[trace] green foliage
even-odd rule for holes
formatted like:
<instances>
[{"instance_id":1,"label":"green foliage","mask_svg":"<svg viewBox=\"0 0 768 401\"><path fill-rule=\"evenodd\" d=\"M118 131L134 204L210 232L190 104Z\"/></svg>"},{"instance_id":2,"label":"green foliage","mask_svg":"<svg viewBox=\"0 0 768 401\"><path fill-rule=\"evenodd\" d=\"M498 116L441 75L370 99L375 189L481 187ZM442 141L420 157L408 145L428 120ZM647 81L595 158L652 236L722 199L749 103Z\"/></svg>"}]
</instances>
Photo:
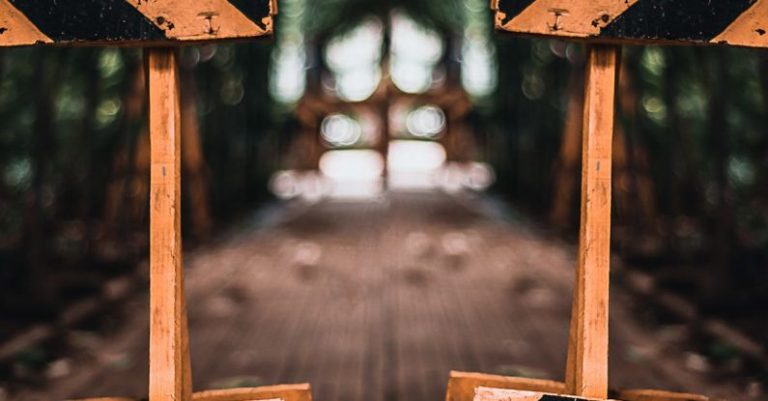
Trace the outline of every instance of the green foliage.
<instances>
[{"instance_id":1,"label":"green foliage","mask_svg":"<svg viewBox=\"0 0 768 401\"><path fill-rule=\"evenodd\" d=\"M341 33L352 28L361 20L369 16L378 16L383 22L391 11L398 9L404 11L413 18L429 27L455 34L461 34L464 28L465 18L465 4L472 3L458 0L390 0L386 1L368 0L323 0L323 1L306 1L305 23L306 31L310 36L325 37Z\"/></svg>"},{"instance_id":2,"label":"green foliage","mask_svg":"<svg viewBox=\"0 0 768 401\"><path fill-rule=\"evenodd\" d=\"M703 255L721 241L711 233L726 229L727 248L734 252L750 248L761 258L768 257L768 149L767 122L768 60L762 53L741 49L649 46L624 48L624 61L638 100L634 116L618 114L629 143L647 156L647 170L654 186L659 219L672 225L682 217L696 220L698 235L708 238L697 252ZM117 48L95 49L31 48L0 51L0 243L8 253L21 253L34 215L40 215L40 228L62 236L65 221L98 221L103 217L107 186L124 172L116 170L115 160L135 150L146 117L129 118L125 113L135 74L142 64L140 50ZM392 10L402 11L455 42L462 38L481 37L480 43L492 39L498 72L496 91L485 99L479 99L471 123L479 135L486 139L486 157L495 165L505 194L543 214L549 206L553 191L553 179L567 108L570 71L583 68L584 49L579 44L492 34L487 1L435 0L282 0L276 43L304 44L311 51L373 15L386 22ZM197 81L199 118L214 212L223 216L264 196L266 178L276 167L279 148L293 132L290 105L277 105L268 92L272 45L268 43L189 46L182 51L184 68L193 70ZM657 235L672 236L684 231L675 226Z\"/></svg>"}]
</instances>

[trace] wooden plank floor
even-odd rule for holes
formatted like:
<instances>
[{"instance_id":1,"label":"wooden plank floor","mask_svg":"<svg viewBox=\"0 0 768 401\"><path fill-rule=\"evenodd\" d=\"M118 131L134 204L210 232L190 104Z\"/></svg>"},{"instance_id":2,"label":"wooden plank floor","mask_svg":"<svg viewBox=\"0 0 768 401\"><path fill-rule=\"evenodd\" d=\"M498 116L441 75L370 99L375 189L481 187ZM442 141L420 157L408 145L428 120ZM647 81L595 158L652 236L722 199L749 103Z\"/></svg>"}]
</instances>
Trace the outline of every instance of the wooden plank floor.
<instances>
[{"instance_id":1,"label":"wooden plank floor","mask_svg":"<svg viewBox=\"0 0 768 401\"><path fill-rule=\"evenodd\" d=\"M529 224L491 218L477 201L432 194L398 194L380 202L360 203L326 202L309 207L280 207L271 222L245 223L215 244L187 255L187 282L195 389L310 381L317 401L437 401L443 399L449 369L563 379L575 248L545 235ZM741 388L727 379L712 377L686 367L687 350L674 327L644 327L634 316L642 303L615 287L612 293L611 381L613 386L654 387L745 399ZM146 294L139 294L127 307L129 312L116 331L108 336L74 342L71 373L43 388L31 389L17 399L29 400L108 395L146 396L147 354Z\"/></svg>"}]
</instances>

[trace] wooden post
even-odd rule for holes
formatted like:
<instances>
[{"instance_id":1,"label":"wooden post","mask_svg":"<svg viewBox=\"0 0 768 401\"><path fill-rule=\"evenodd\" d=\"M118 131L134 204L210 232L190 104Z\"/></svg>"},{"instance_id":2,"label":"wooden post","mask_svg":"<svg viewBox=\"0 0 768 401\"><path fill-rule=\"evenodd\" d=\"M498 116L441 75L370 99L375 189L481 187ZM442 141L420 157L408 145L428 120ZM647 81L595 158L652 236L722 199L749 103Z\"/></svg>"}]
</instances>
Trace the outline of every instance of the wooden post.
<instances>
[{"instance_id":1,"label":"wooden post","mask_svg":"<svg viewBox=\"0 0 768 401\"><path fill-rule=\"evenodd\" d=\"M582 161L581 217L578 262L575 281L566 373L566 391L573 395L603 399L607 398L608 378L608 327L611 201L612 136L614 127L614 102L619 47L604 45L589 45L585 85Z\"/></svg>"},{"instance_id":2,"label":"wooden post","mask_svg":"<svg viewBox=\"0 0 768 401\"><path fill-rule=\"evenodd\" d=\"M176 51L172 48L154 48L146 51L149 93L149 117L151 152L150 230L150 358L149 401L191 401L191 377L186 312L184 298L181 227L181 168L181 133L179 75Z\"/></svg>"}]
</instances>

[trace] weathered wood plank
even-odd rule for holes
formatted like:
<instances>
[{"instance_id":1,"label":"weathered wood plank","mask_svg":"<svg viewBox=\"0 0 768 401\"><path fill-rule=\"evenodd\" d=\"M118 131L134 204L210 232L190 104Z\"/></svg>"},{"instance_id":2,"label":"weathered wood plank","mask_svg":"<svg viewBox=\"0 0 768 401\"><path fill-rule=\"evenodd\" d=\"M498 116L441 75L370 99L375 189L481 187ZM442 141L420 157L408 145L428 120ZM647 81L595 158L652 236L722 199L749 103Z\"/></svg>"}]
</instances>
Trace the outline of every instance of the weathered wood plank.
<instances>
[{"instance_id":1,"label":"weathered wood plank","mask_svg":"<svg viewBox=\"0 0 768 401\"><path fill-rule=\"evenodd\" d=\"M68 400L71 401L134 401L136 400L130 398L110 397L102 397L100 398L79 399L77 400Z\"/></svg>"},{"instance_id":2,"label":"weathered wood plank","mask_svg":"<svg viewBox=\"0 0 768 401\"><path fill-rule=\"evenodd\" d=\"M104 44L153 44L254 38L271 34L273 30L273 15L277 9L276 0L157 0L151 1L131 0L0 0L0 47L48 44L83 45Z\"/></svg>"},{"instance_id":3,"label":"weathered wood plank","mask_svg":"<svg viewBox=\"0 0 768 401\"><path fill-rule=\"evenodd\" d=\"M581 220L577 268L573 299L566 374L566 392L574 395L597 398L606 398L608 389L608 321L611 203L612 138L614 125L615 88L619 50L613 46L596 45L588 47L588 59L586 67L582 160Z\"/></svg>"},{"instance_id":4,"label":"weathered wood plank","mask_svg":"<svg viewBox=\"0 0 768 401\"><path fill-rule=\"evenodd\" d=\"M635 389L631 390L621 390L617 392L616 398L625 401L714 401L706 396L688 393L680 393L657 390L639 389Z\"/></svg>"},{"instance_id":5,"label":"weathered wood plank","mask_svg":"<svg viewBox=\"0 0 768 401\"><path fill-rule=\"evenodd\" d=\"M188 401L191 397L191 381L186 312L185 308L181 229L181 168L181 135L179 77L176 51L170 48L154 48L147 51L151 149L150 239L150 368L149 395L151 401Z\"/></svg>"},{"instance_id":6,"label":"weathered wood plank","mask_svg":"<svg viewBox=\"0 0 768 401\"><path fill-rule=\"evenodd\" d=\"M488 401L501 399L506 401L509 394L506 390L539 393L553 395L566 395L566 388L565 383L547 380L504 376L476 373L451 371L446 396L446 401ZM697 394L648 389L629 389L627 390L611 390L612 397L624 401L716 401L706 396ZM566 399L585 399L572 397Z\"/></svg>"},{"instance_id":7,"label":"weathered wood plank","mask_svg":"<svg viewBox=\"0 0 768 401\"><path fill-rule=\"evenodd\" d=\"M720 44L751 47L768 47L768 18L768 0L727 0L715 1L685 0L629 0L623 1L605 0L493 0L491 7L496 11L495 24L498 29L516 33L588 40L599 42L608 42L690 44Z\"/></svg>"},{"instance_id":8,"label":"weathered wood plank","mask_svg":"<svg viewBox=\"0 0 768 401\"><path fill-rule=\"evenodd\" d=\"M312 401L311 389L310 384L303 384L279 385L251 388L241 388L217 390L212 390L194 393L191 400L198 401L270 401L278 399L284 401Z\"/></svg>"},{"instance_id":9,"label":"weathered wood plank","mask_svg":"<svg viewBox=\"0 0 768 401\"><path fill-rule=\"evenodd\" d=\"M475 398L476 389L480 387L490 387L504 389L514 389L558 394L565 392L565 383L548 380L514 377L467 372L451 371L448 384L448 388L446 396L446 401L471 401Z\"/></svg>"},{"instance_id":10,"label":"weathered wood plank","mask_svg":"<svg viewBox=\"0 0 768 401\"><path fill-rule=\"evenodd\" d=\"M473 401L586 401L595 399L556 394L551 394L539 392L519 390L491 388L485 387L480 387L476 389Z\"/></svg>"}]
</instances>

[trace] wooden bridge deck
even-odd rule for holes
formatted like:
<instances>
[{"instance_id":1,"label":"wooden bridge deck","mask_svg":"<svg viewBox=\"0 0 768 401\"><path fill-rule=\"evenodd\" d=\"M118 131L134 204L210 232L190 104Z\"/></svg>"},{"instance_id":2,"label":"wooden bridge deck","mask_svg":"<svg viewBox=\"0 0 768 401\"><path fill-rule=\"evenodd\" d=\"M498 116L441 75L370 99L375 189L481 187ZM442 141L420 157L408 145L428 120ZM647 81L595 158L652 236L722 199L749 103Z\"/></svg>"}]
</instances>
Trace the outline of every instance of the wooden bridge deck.
<instances>
[{"instance_id":1,"label":"wooden bridge deck","mask_svg":"<svg viewBox=\"0 0 768 401\"><path fill-rule=\"evenodd\" d=\"M311 207L280 211L282 219L264 227L246 223L216 244L187 255L187 281L195 388L311 381L316 399L322 401L437 401L443 399L449 369L561 379L563 375L575 252L575 247L547 237L528 224L501 222L480 211L477 202L433 195L392 195L387 202L365 203L326 202ZM693 370L678 330L668 327L645 327L636 317L637 301L614 286L612 294L611 385L687 390L740 399L741 389L724 379ZM120 328L108 337L80 341L68 376L52 381L49 387L30 391L19 398L27 400L107 395L145 396L147 339L146 294L135 297Z\"/></svg>"}]
</instances>

